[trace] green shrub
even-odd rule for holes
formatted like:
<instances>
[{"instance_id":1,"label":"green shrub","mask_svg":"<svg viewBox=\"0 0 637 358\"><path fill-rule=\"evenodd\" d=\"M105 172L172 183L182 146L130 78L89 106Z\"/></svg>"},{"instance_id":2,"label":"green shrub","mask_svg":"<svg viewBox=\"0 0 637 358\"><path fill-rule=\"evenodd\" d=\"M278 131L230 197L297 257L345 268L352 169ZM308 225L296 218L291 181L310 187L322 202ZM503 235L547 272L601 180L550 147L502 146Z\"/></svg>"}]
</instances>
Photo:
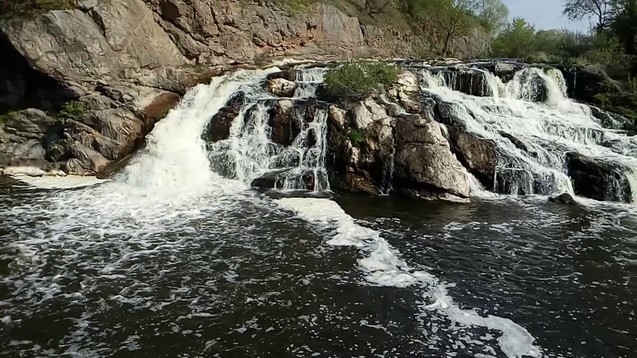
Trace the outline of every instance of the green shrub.
<instances>
[{"instance_id":1,"label":"green shrub","mask_svg":"<svg viewBox=\"0 0 637 358\"><path fill-rule=\"evenodd\" d=\"M326 88L330 95L337 97L343 97L356 99L366 97L389 86L396 81L398 74L398 70L395 66L383 63L370 63L352 62L329 70L325 78L325 82Z\"/></svg>"},{"instance_id":2,"label":"green shrub","mask_svg":"<svg viewBox=\"0 0 637 358\"><path fill-rule=\"evenodd\" d=\"M350 129L349 134L348 132L348 137L352 143L353 146L357 146L362 143L364 142L364 134L363 130L359 129Z\"/></svg>"},{"instance_id":3,"label":"green shrub","mask_svg":"<svg viewBox=\"0 0 637 358\"><path fill-rule=\"evenodd\" d=\"M89 112L89 108L86 104L79 101L69 101L61 108L56 116L64 121L81 118L86 116Z\"/></svg>"}]
</instances>

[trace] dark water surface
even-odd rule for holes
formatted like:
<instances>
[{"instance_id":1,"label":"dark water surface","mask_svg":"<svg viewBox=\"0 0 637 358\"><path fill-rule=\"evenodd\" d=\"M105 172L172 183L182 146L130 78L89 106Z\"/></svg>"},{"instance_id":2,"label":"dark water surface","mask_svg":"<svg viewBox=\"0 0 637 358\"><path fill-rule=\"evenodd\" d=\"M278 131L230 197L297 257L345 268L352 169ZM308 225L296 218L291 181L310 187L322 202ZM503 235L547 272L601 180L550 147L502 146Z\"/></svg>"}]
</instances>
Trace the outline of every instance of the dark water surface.
<instances>
[{"instance_id":1,"label":"dark water surface","mask_svg":"<svg viewBox=\"0 0 637 358\"><path fill-rule=\"evenodd\" d=\"M0 351L1 357L61 356L96 357L417 357L506 357L498 343L499 331L482 327L465 327L439 311L422 309L433 300L425 294L427 287L378 287L366 283L357 261L367 256L363 250L326 244L338 229L333 225L308 222L277 206L271 198L250 191L216 192L187 205L166 205L155 202L134 202L125 195L113 196L117 188L104 185L93 188L61 190L36 190L4 180L0 186ZM482 316L492 315L510 319L533 335L543 357L637 357L637 221L627 208L604 206L576 208L545 204L539 199L476 200L473 204L455 205L384 198L337 196L333 199L362 226L377 230L412 268L427 271L445 283L450 296L461 309L474 309Z\"/></svg>"}]
</instances>

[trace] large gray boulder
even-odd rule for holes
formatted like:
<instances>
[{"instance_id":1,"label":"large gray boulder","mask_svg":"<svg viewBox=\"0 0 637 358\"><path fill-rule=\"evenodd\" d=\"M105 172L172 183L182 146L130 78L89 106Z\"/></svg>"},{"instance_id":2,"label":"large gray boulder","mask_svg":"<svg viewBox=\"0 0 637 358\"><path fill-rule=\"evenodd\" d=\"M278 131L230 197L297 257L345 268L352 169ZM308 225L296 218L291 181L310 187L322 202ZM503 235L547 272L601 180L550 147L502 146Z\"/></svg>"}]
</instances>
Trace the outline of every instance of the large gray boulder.
<instances>
[{"instance_id":1,"label":"large gray boulder","mask_svg":"<svg viewBox=\"0 0 637 358\"><path fill-rule=\"evenodd\" d=\"M394 178L398 189L412 196L425 198L430 197L447 199L449 194L460 198L468 198L470 194L470 184L466 171L453 154L444 134L444 126L434 121L415 121L411 118L399 118L396 122L396 153Z\"/></svg>"}]
</instances>

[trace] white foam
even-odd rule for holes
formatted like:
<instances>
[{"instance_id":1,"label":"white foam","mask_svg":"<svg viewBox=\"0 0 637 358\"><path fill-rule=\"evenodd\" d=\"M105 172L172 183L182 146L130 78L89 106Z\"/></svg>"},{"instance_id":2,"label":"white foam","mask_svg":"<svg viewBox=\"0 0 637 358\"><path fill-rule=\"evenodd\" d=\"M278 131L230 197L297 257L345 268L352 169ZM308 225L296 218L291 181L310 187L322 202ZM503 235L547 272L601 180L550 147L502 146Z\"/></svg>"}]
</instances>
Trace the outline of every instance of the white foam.
<instances>
[{"instance_id":1,"label":"white foam","mask_svg":"<svg viewBox=\"0 0 637 358\"><path fill-rule=\"evenodd\" d=\"M457 306L447 292L446 285L434 276L425 271L414 270L401 258L399 254L377 231L360 226L336 203L327 199L295 198L285 198L275 201L283 208L294 212L302 219L319 224L336 226L337 234L327 243L331 245L341 245L354 246L369 254L366 258L358 260L359 267L365 273L368 283L372 285L402 288L412 286L419 286L428 287L427 295L436 301L432 304L428 305L422 309L433 310L443 313L453 322L466 326L478 326L502 332L498 342L502 352L510 358L516 358L526 356L537 357L541 355L540 349L532 343L536 340L526 329L518 325L509 319L490 315L484 318L471 310L464 310Z\"/></svg>"}]
</instances>

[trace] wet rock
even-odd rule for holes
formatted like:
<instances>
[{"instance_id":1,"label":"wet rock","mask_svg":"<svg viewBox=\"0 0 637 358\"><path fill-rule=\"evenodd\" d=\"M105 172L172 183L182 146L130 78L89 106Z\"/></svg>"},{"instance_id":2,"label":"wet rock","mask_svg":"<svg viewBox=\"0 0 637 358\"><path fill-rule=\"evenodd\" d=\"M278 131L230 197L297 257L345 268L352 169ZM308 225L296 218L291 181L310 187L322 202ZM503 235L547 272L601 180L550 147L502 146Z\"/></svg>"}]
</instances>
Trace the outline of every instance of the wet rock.
<instances>
[{"instance_id":1,"label":"wet rock","mask_svg":"<svg viewBox=\"0 0 637 358\"><path fill-rule=\"evenodd\" d=\"M252 180L251 187L258 189L284 189L288 186L300 190L314 190L316 179L315 173L311 170L301 171L294 169L284 169L282 170L270 171Z\"/></svg>"},{"instance_id":2,"label":"wet rock","mask_svg":"<svg viewBox=\"0 0 637 358\"><path fill-rule=\"evenodd\" d=\"M478 96L492 96L493 94L491 89L488 85L485 73L481 71L466 69L444 72L445 79L452 89L471 95Z\"/></svg>"},{"instance_id":3,"label":"wet rock","mask_svg":"<svg viewBox=\"0 0 637 358\"><path fill-rule=\"evenodd\" d=\"M274 78L276 79L271 79L267 81L266 86L266 90L275 95L281 97L292 97L297 86L295 82L291 81L281 78Z\"/></svg>"},{"instance_id":4,"label":"wet rock","mask_svg":"<svg viewBox=\"0 0 637 358\"><path fill-rule=\"evenodd\" d=\"M498 157L497 144L491 140L487 140L467 131L466 129L456 125L449 128L449 137L452 149L462 164L487 188L493 187L497 164Z\"/></svg>"},{"instance_id":5,"label":"wet rock","mask_svg":"<svg viewBox=\"0 0 637 358\"><path fill-rule=\"evenodd\" d=\"M239 114L243 105L245 104L245 92L236 92L229 100L224 107L219 110L208 123L202 135L203 139L209 142L215 142L226 139L229 137L231 125L234 120Z\"/></svg>"},{"instance_id":6,"label":"wet rock","mask_svg":"<svg viewBox=\"0 0 637 358\"><path fill-rule=\"evenodd\" d=\"M552 197L551 196L548 200L549 202L568 205L576 205L577 203L573 197L569 194L568 193L564 193L558 196Z\"/></svg>"},{"instance_id":7,"label":"wet rock","mask_svg":"<svg viewBox=\"0 0 637 358\"><path fill-rule=\"evenodd\" d=\"M528 152L528 148L522 141L511 134L503 131L499 131L498 133L503 137L508 139L510 141L519 149L523 151Z\"/></svg>"},{"instance_id":8,"label":"wet rock","mask_svg":"<svg viewBox=\"0 0 637 358\"><path fill-rule=\"evenodd\" d=\"M270 138L272 142L285 146L291 145L294 139L300 133L300 125L295 118L294 107L294 103L289 100L281 100L276 102L270 111L269 115L268 124L271 129L271 136Z\"/></svg>"},{"instance_id":9,"label":"wet rock","mask_svg":"<svg viewBox=\"0 0 637 358\"><path fill-rule=\"evenodd\" d=\"M632 202L632 191L628 175L631 169L619 163L596 158L592 158L576 153L568 153L566 160L568 174L572 181L575 194L602 201L609 201Z\"/></svg>"},{"instance_id":10,"label":"wet rock","mask_svg":"<svg viewBox=\"0 0 637 358\"><path fill-rule=\"evenodd\" d=\"M268 81L276 79L283 79L289 81L295 81L297 77L297 71L299 70L291 69L286 69L281 71L269 74L266 78Z\"/></svg>"}]
</instances>

